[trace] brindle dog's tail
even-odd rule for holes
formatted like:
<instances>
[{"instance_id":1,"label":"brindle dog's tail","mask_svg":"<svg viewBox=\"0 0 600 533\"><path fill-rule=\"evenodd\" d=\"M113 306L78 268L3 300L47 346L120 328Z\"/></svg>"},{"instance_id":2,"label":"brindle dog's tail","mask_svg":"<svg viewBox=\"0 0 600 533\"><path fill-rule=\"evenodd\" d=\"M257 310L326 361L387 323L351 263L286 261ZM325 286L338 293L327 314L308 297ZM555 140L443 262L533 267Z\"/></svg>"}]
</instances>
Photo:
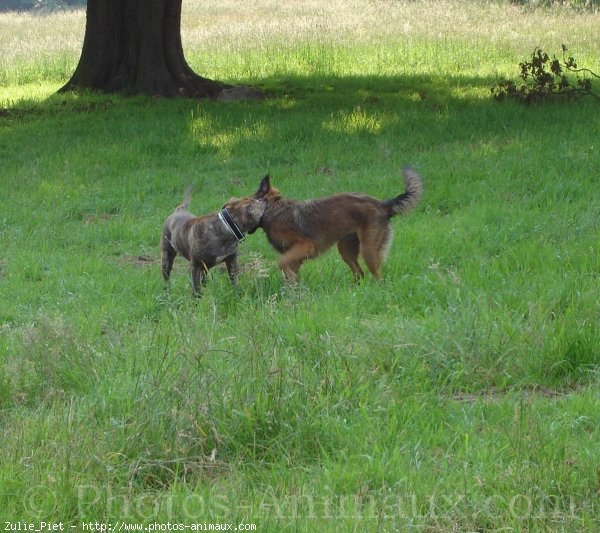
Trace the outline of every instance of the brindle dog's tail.
<instances>
[{"instance_id":1,"label":"brindle dog's tail","mask_svg":"<svg viewBox=\"0 0 600 533\"><path fill-rule=\"evenodd\" d=\"M405 192L394 198L384 202L388 209L388 214L390 218L395 215L406 213L414 208L418 203L422 195L423 189L422 177L410 166L403 167L403 174L405 185Z\"/></svg>"},{"instance_id":2,"label":"brindle dog's tail","mask_svg":"<svg viewBox=\"0 0 600 533\"><path fill-rule=\"evenodd\" d=\"M191 202L192 196L192 190L193 192L192 186L188 186L185 191L184 196L183 203L178 206L177 206L176 210L179 211L187 211Z\"/></svg>"}]
</instances>

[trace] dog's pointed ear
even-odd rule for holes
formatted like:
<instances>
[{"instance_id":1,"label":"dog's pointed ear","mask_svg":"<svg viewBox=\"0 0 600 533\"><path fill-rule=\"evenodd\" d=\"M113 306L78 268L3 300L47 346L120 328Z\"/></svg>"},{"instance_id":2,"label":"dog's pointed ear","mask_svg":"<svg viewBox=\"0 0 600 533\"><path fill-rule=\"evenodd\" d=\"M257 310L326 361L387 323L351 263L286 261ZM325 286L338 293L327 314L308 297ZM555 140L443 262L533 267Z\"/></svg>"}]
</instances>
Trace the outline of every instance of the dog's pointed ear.
<instances>
[{"instance_id":1,"label":"dog's pointed ear","mask_svg":"<svg viewBox=\"0 0 600 533\"><path fill-rule=\"evenodd\" d=\"M261 199L265 197L271 189L270 179L270 175L266 175L261 181L260 185L257 191L254 195L255 200L256 199Z\"/></svg>"}]
</instances>

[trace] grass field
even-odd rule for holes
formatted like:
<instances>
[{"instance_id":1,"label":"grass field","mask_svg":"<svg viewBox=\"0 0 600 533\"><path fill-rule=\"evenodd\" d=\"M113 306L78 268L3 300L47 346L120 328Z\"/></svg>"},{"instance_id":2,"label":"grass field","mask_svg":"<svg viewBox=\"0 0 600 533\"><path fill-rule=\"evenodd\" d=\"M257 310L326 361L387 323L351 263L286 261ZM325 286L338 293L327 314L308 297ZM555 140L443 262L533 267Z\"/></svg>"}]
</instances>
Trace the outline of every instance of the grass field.
<instances>
[{"instance_id":1,"label":"grass field","mask_svg":"<svg viewBox=\"0 0 600 533\"><path fill-rule=\"evenodd\" d=\"M500 77L517 77L519 64L538 46L556 54L564 42L581 65L600 71L599 13L525 9L496 2L311 2L187 2L181 26L187 58L197 72L232 83L256 83L274 95L265 101L232 103L54 94L76 66L86 18L80 11L48 15L0 14L0 526L63 522L66 529L82 530L89 521L118 529L134 523L165 530L168 524L256 524L256 531L596 531L600 522L600 262L599 258L600 106L591 100L526 107L491 100L489 87ZM195 190L192 208L197 214L216 210L230 197L253 193L265 172L286 195L300 199L352 190L388 199L402 191L400 168L410 162L425 178L425 196L415 212L393 221L395 236L380 284L368 278L358 286L336 252L304 265L298 286L286 286L277 267L277 256L260 230L240 247L243 272L236 292L224 272L215 268L200 301L193 301L187 264L177 260L170 293L164 293L158 265L160 226L191 182Z\"/></svg>"}]
</instances>

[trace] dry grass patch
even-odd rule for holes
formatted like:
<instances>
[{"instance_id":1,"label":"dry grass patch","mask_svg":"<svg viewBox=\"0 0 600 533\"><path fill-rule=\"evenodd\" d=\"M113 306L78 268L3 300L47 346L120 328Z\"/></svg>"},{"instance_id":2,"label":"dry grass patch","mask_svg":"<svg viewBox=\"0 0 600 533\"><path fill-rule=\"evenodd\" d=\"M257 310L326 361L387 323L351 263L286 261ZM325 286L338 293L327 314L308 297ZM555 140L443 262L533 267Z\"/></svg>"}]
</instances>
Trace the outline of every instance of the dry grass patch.
<instances>
[{"instance_id":1,"label":"dry grass patch","mask_svg":"<svg viewBox=\"0 0 600 533\"><path fill-rule=\"evenodd\" d=\"M237 51L259 50L278 42L285 48L309 42L317 42L334 46L369 44L409 48L423 42L436 43L443 47L454 46L458 43L476 43L493 53L495 48L525 52L542 43L546 49L559 49L562 42L589 53L600 48L594 36L600 23L600 13L577 13L567 7L539 10L528 10L507 2L464 2L459 0L431 1L394 1L377 0L367 3L357 0L341 0L325 3L314 0L305 0L289 4L267 0L245 4L230 0L216 4L196 0L183 3L182 36L185 49L193 52L221 50Z\"/></svg>"},{"instance_id":2,"label":"dry grass patch","mask_svg":"<svg viewBox=\"0 0 600 533\"><path fill-rule=\"evenodd\" d=\"M214 64L220 71L207 73L216 77L240 75L240 69L249 69L248 54L257 53L271 56L262 67L253 64L252 75L267 76L269 71L277 68L277 61L285 63L290 60L283 51L308 46L306 61L311 62L325 53L339 67L340 60L334 51L363 44L381 47L382 57L376 62L356 59L354 69L418 70L420 65L436 57L435 65L429 65L428 70L437 69L447 53L461 70L476 69L481 63L480 54L514 57L515 66L523 54L538 46L550 51L557 50L565 42L583 62L598 56L600 43L594 36L600 24L600 13L578 13L566 7L540 10L527 10L507 2L464 2L457 0L436 1L424 0L415 2L375 0L367 3L357 0L341 0L325 3L314 0L304 0L290 4L266 0L245 4L230 0L216 4L205 0L188 0L183 2L181 27L184 48L193 65L205 71L207 64ZM41 15L29 13L0 13L0 85L31 83L38 76L66 81L78 62L85 29L85 10L72 10ZM428 48L416 63L411 54L425 42Z\"/></svg>"},{"instance_id":3,"label":"dry grass patch","mask_svg":"<svg viewBox=\"0 0 600 533\"><path fill-rule=\"evenodd\" d=\"M117 258L117 263L120 265L129 265L138 268L153 267L159 265L159 259L146 254L136 255L127 254L123 254Z\"/></svg>"},{"instance_id":4,"label":"dry grass patch","mask_svg":"<svg viewBox=\"0 0 600 533\"><path fill-rule=\"evenodd\" d=\"M66 11L57 11L46 14L37 14L29 12L10 12L0 14L0 55L3 63L18 63L24 59L33 60L42 54L48 56L67 53L76 54L80 53L85 27L85 10L68 10Z\"/></svg>"},{"instance_id":5,"label":"dry grass patch","mask_svg":"<svg viewBox=\"0 0 600 533\"><path fill-rule=\"evenodd\" d=\"M593 30L600 20L600 13L576 13L566 7L544 10L526 10L508 2L465 2L457 0L436 1L426 0L414 2L377 0L365 3L359 0L341 0L325 3L315 0L305 0L289 4L268 0L245 4L230 0L216 4L196 0L183 3L182 31L185 44L190 48L204 48L222 40L249 48L261 47L265 41L281 38L287 43L318 38L332 42L367 42L384 38L403 37L422 39L444 39L449 36L467 39L481 39L490 42L521 41L527 43L549 37L561 39L573 33L574 22L585 30ZM591 37L594 31L584 31L586 37L582 44L597 46Z\"/></svg>"}]
</instances>

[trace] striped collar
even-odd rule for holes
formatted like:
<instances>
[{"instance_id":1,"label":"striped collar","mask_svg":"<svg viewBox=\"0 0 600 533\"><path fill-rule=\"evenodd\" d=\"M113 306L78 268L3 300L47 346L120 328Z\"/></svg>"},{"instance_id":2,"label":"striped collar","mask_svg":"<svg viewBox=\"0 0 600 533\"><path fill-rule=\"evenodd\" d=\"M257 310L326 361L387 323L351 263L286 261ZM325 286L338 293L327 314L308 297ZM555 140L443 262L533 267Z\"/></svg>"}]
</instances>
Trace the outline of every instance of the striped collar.
<instances>
[{"instance_id":1,"label":"striped collar","mask_svg":"<svg viewBox=\"0 0 600 533\"><path fill-rule=\"evenodd\" d=\"M219 218L227 228L236 238L238 242L242 240L245 235L239 228L226 208L223 208L218 214Z\"/></svg>"}]
</instances>

